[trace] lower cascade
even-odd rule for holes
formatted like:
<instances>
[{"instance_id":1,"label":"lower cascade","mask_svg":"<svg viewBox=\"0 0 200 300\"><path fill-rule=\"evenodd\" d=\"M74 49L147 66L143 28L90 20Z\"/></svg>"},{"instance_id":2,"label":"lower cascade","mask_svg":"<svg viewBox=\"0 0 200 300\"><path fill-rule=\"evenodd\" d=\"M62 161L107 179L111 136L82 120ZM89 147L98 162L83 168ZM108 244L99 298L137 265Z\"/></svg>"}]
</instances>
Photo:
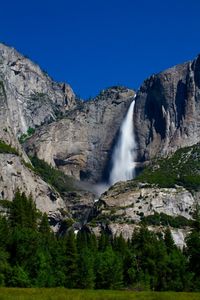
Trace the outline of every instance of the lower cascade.
<instances>
[{"instance_id":1,"label":"lower cascade","mask_svg":"<svg viewBox=\"0 0 200 300\"><path fill-rule=\"evenodd\" d=\"M133 115L135 103L134 99L129 108L125 118L120 128L120 132L118 141L114 149L112 160L112 168L110 174L109 180L109 184L112 185L117 182L120 181L126 181L132 179L134 176L135 170L134 155L134 151L136 147L135 137L134 136L133 119Z\"/></svg>"}]
</instances>

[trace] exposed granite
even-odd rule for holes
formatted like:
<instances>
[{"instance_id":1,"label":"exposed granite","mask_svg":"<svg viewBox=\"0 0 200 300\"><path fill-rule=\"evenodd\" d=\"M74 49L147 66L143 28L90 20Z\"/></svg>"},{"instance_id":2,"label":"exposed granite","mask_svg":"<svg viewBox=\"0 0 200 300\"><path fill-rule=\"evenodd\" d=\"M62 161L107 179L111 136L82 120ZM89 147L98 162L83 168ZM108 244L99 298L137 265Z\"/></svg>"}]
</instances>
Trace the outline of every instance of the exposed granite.
<instances>
[{"instance_id":1,"label":"exposed granite","mask_svg":"<svg viewBox=\"0 0 200 300\"><path fill-rule=\"evenodd\" d=\"M63 170L66 174L71 175L78 179L95 182L101 180L102 176L106 176L106 166L109 168L108 162L122 121L132 100L134 95L134 91L124 88L114 87L102 92L96 99L87 102L81 103L78 108L70 112L64 119L42 127L32 138L28 140L25 146L26 150L32 155L36 155L53 166Z\"/></svg>"},{"instance_id":2,"label":"exposed granite","mask_svg":"<svg viewBox=\"0 0 200 300\"><path fill-rule=\"evenodd\" d=\"M15 193L18 189L22 192L25 192L27 196L32 194L32 197L35 202L37 207L40 211L48 213L50 215L53 213L59 213L59 209L66 209L66 205L58 193L31 170L25 166L22 160L19 156L12 154L0 154L0 199L13 200Z\"/></svg>"},{"instance_id":3,"label":"exposed granite","mask_svg":"<svg viewBox=\"0 0 200 300\"><path fill-rule=\"evenodd\" d=\"M175 151L178 148L192 145L200 141L200 120L199 116L200 112L200 55L193 61L178 65L158 74L152 76L144 82L137 94L135 108L134 120L135 124L135 130L138 146L138 161L148 161L155 157L162 156Z\"/></svg>"},{"instance_id":4,"label":"exposed granite","mask_svg":"<svg viewBox=\"0 0 200 300\"><path fill-rule=\"evenodd\" d=\"M59 115L65 112L65 110L72 109L76 104L75 96L69 85L65 84L60 84L53 81L45 72L41 70L39 66L20 54L13 48L8 47L0 43L0 80L4 86L4 90L6 95L7 115L11 124L12 129L17 137L24 133L26 133L29 127L33 128L56 119ZM4 128L10 125L5 123Z\"/></svg>"}]
</instances>

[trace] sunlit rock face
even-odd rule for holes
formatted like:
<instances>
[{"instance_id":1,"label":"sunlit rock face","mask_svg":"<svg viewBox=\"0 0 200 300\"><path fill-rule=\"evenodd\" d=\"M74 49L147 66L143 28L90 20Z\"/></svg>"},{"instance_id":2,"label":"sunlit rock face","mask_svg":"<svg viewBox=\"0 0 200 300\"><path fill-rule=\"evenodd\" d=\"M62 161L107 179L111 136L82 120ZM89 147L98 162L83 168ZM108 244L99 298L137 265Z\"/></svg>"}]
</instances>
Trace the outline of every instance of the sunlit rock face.
<instances>
[{"instance_id":1,"label":"sunlit rock face","mask_svg":"<svg viewBox=\"0 0 200 300\"><path fill-rule=\"evenodd\" d=\"M69 85L65 84L56 83L48 76L46 72L41 70L39 66L20 54L13 48L8 47L0 43L0 81L4 88L6 96L6 104L9 111L9 117L12 123L12 128L16 135L19 135L26 132L29 127L33 128L36 126L56 120L57 116L64 113L67 110L72 108L76 105L75 96Z\"/></svg>"},{"instance_id":2,"label":"sunlit rock face","mask_svg":"<svg viewBox=\"0 0 200 300\"><path fill-rule=\"evenodd\" d=\"M47 212L49 216L60 216L60 209L64 209L65 205L60 195L38 176L28 168L24 162L30 162L18 140L22 134L26 134L28 129L44 125L56 120L60 116L65 114L67 110L72 109L76 104L75 96L69 85L55 83L39 66L20 54L13 48L0 44L0 140L10 145L15 148L18 155L0 153L0 199L12 200L15 194L18 189L23 192L28 196L31 194L38 208L43 212Z\"/></svg>"},{"instance_id":3,"label":"sunlit rock face","mask_svg":"<svg viewBox=\"0 0 200 300\"><path fill-rule=\"evenodd\" d=\"M6 154L0 153L0 178L0 200L12 200L18 188L21 192L25 192L28 196L31 195L37 207L40 211L48 213L50 215L54 213L60 214L60 210L65 208L64 202L58 193L49 185L45 182L37 175L33 171L26 167L22 159L18 155L10 154Z\"/></svg>"},{"instance_id":4,"label":"sunlit rock face","mask_svg":"<svg viewBox=\"0 0 200 300\"><path fill-rule=\"evenodd\" d=\"M145 81L137 94L135 108L135 114L134 118L135 126L135 131L138 148L138 161L147 161L152 159L153 157L165 155L174 151L178 148L192 145L200 141L200 120L199 116L200 112L200 55L193 61L178 65L156 75L152 76Z\"/></svg>"},{"instance_id":5,"label":"sunlit rock face","mask_svg":"<svg viewBox=\"0 0 200 300\"><path fill-rule=\"evenodd\" d=\"M80 103L78 107L67 114L65 118L47 126L43 126L27 143L25 147L28 152L33 155L37 155L41 159L43 159L52 165L64 171L66 174L74 176L75 178L92 182L97 182L107 178L110 173L112 150L117 140L120 126L134 97L135 93L133 90L119 87L114 87L101 92L99 96L92 100L86 102Z\"/></svg>"},{"instance_id":6,"label":"sunlit rock face","mask_svg":"<svg viewBox=\"0 0 200 300\"><path fill-rule=\"evenodd\" d=\"M141 222L145 217L152 216L156 214L162 214L174 218L181 216L187 220L191 219L197 203L199 203L199 197L195 194L194 196L191 192L180 186L172 188L161 188L157 186L148 184L140 183L135 184L134 181L128 181L126 182L121 182L117 183L101 196L99 201L95 203L96 209L96 219L94 220L90 229L92 232L97 233L103 228L107 228L111 235L113 236L122 234L125 239L131 239L135 229L139 228L141 226ZM174 228L170 226L170 229L175 242L181 249L185 244L184 240L190 229L189 227L185 226ZM161 224L157 225L153 222L148 225L148 229L153 231L163 233L167 227ZM88 225L90 228L90 223Z\"/></svg>"}]
</instances>

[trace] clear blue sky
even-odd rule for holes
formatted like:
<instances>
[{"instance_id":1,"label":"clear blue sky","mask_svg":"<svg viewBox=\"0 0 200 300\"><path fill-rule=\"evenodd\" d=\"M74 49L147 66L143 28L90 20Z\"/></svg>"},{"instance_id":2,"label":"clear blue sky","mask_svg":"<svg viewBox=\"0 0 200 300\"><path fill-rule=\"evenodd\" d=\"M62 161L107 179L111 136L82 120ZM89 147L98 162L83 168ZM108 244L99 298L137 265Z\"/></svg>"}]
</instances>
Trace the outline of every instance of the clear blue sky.
<instances>
[{"instance_id":1,"label":"clear blue sky","mask_svg":"<svg viewBox=\"0 0 200 300\"><path fill-rule=\"evenodd\" d=\"M138 88L144 79L150 75L174 65L194 58L200 51L200 0L194 0L115 0L33 0L8 0L1 1L0 14L0 40L13 46L36 62L52 76L55 80L68 82L79 96L86 98L96 95L100 90L109 86L121 84L133 88Z\"/></svg>"}]
</instances>

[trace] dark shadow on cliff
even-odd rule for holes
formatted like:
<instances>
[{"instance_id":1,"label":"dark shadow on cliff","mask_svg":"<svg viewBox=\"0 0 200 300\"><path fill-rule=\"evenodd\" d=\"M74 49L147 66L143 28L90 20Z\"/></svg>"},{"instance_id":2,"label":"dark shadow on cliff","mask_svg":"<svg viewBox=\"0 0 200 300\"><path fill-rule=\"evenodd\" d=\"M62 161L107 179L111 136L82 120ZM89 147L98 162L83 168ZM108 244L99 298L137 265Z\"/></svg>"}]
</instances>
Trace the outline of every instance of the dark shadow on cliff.
<instances>
[{"instance_id":1,"label":"dark shadow on cliff","mask_svg":"<svg viewBox=\"0 0 200 300\"><path fill-rule=\"evenodd\" d=\"M109 183L109 177L111 169L112 169L113 163L112 159L114 150L119 138L120 134L120 128L119 128L113 140L110 150L109 150L107 158L104 169L102 173L101 180L101 182L105 183Z\"/></svg>"},{"instance_id":2,"label":"dark shadow on cliff","mask_svg":"<svg viewBox=\"0 0 200 300\"><path fill-rule=\"evenodd\" d=\"M149 134L149 141L153 139L153 126L155 130L161 137L161 139L165 139L166 135L166 121L163 115L162 107L162 105L165 110L167 110L167 103L162 83L160 78L155 78L151 86L146 89L147 96L145 104L145 114L150 121L151 122L151 126Z\"/></svg>"},{"instance_id":3,"label":"dark shadow on cliff","mask_svg":"<svg viewBox=\"0 0 200 300\"><path fill-rule=\"evenodd\" d=\"M176 108L176 121L177 127L180 127L181 123L181 121L185 115L185 110L187 95L187 91L186 84L183 83L181 79L178 83L177 88L175 100Z\"/></svg>"}]
</instances>

